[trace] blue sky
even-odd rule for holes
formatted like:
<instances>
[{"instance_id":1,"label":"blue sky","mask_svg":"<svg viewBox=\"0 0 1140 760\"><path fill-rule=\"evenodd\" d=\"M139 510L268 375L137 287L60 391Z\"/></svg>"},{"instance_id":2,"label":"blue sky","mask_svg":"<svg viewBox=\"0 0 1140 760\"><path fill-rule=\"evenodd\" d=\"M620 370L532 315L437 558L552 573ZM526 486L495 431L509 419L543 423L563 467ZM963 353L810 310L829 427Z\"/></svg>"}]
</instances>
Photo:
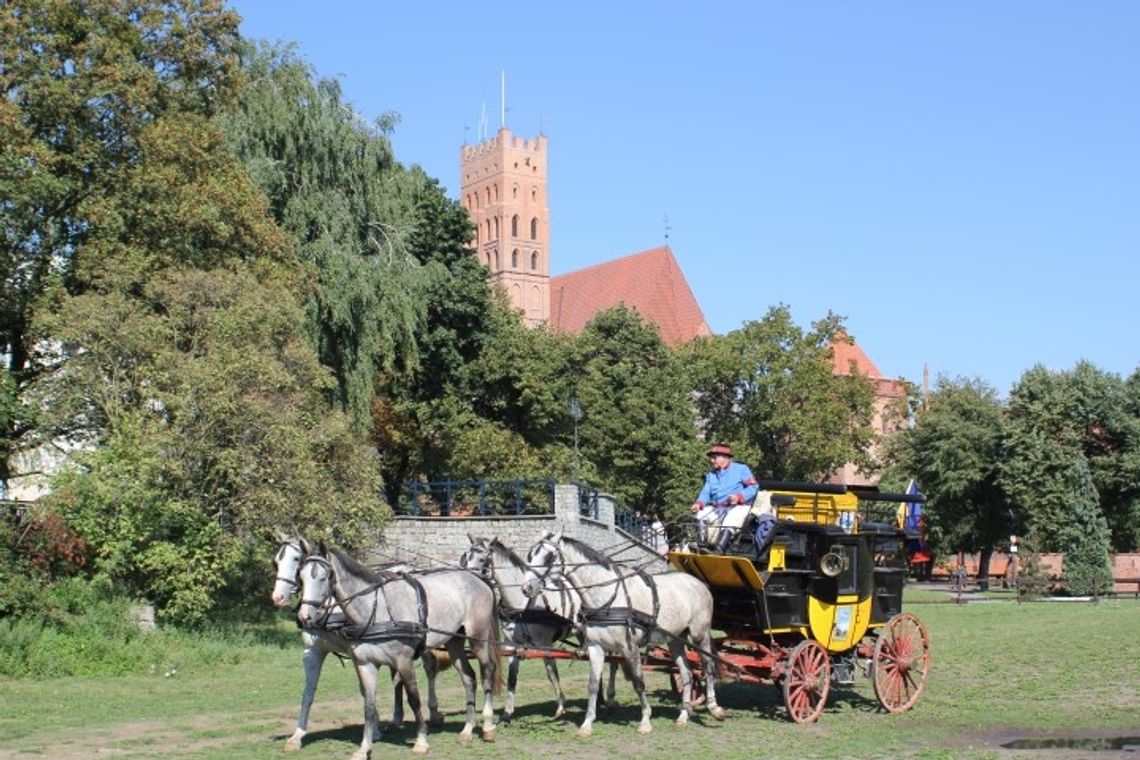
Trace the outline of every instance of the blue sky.
<instances>
[{"instance_id":1,"label":"blue sky","mask_svg":"<svg viewBox=\"0 0 1140 760\"><path fill-rule=\"evenodd\" d=\"M488 136L500 127L500 74L506 76L506 125L518 136L548 136L552 274L558 274L661 245L667 239L714 332L727 333L783 302L804 327L831 311L846 317L849 330L885 375L921 382L923 374L983 378L1004 396L1025 370L1039 363L1053 370L1071 369L1081 358L1126 377L1140 365L1136 293L1140 276L1140 2L1022 0L933 2L746 2L642 0L531 3L355 2L235 0L246 37L294 42L320 75L340 79L347 100L367 119L392 110L402 117L392 139L400 162L420 165L457 198L460 145L479 141L483 112Z\"/></svg>"}]
</instances>

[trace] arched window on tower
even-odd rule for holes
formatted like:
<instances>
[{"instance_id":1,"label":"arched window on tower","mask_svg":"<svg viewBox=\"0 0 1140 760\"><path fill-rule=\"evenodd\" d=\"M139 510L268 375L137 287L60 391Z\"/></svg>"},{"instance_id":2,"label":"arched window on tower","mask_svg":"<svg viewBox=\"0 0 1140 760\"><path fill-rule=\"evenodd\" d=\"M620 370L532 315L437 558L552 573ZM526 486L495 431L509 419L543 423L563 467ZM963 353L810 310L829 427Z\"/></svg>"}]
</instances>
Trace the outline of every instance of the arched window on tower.
<instances>
[{"instance_id":1,"label":"arched window on tower","mask_svg":"<svg viewBox=\"0 0 1140 760\"><path fill-rule=\"evenodd\" d=\"M530 264L530 268L533 272L538 270L538 252L534 251L531 255Z\"/></svg>"},{"instance_id":2,"label":"arched window on tower","mask_svg":"<svg viewBox=\"0 0 1140 760\"><path fill-rule=\"evenodd\" d=\"M484 264L489 270L491 266L491 254L489 251L484 254Z\"/></svg>"},{"instance_id":3,"label":"arched window on tower","mask_svg":"<svg viewBox=\"0 0 1140 760\"><path fill-rule=\"evenodd\" d=\"M537 189L532 187L532 191L531 196L532 201L537 202Z\"/></svg>"},{"instance_id":4,"label":"arched window on tower","mask_svg":"<svg viewBox=\"0 0 1140 760\"><path fill-rule=\"evenodd\" d=\"M485 191L487 205L490 205L492 201L491 198L492 197L491 193L491 189L489 186Z\"/></svg>"},{"instance_id":5,"label":"arched window on tower","mask_svg":"<svg viewBox=\"0 0 1140 760\"><path fill-rule=\"evenodd\" d=\"M499 201L499 192L498 188L497 183L493 186L494 194L494 201L497 202Z\"/></svg>"},{"instance_id":6,"label":"arched window on tower","mask_svg":"<svg viewBox=\"0 0 1140 760\"><path fill-rule=\"evenodd\" d=\"M511 232L512 238L517 238L518 236L519 216L515 214L512 218L511 227Z\"/></svg>"},{"instance_id":7,"label":"arched window on tower","mask_svg":"<svg viewBox=\"0 0 1140 760\"><path fill-rule=\"evenodd\" d=\"M537 240L538 221L536 217L532 217L530 224L530 240Z\"/></svg>"},{"instance_id":8,"label":"arched window on tower","mask_svg":"<svg viewBox=\"0 0 1140 760\"><path fill-rule=\"evenodd\" d=\"M497 271L500 269L500 264L499 251L496 249L494 252L494 270Z\"/></svg>"},{"instance_id":9,"label":"arched window on tower","mask_svg":"<svg viewBox=\"0 0 1140 760\"><path fill-rule=\"evenodd\" d=\"M499 239L499 219L497 216L493 218L494 226L494 239Z\"/></svg>"},{"instance_id":10,"label":"arched window on tower","mask_svg":"<svg viewBox=\"0 0 1140 760\"><path fill-rule=\"evenodd\" d=\"M487 218L486 223L486 234L488 240L492 239L491 236L491 220Z\"/></svg>"},{"instance_id":11,"label":"arched window on tower","mask_svg":"<svg viewBox=\"0 0 1140 760\"><path fill-rule=\"evenodd\" d=\"M516 198L517 200L518 194L518 186L513 184L512 189L512 198Z\"/></svg>"},{"instance_id":12,"label":"arched window on tower","mask_svg":"<svg viewBox=\"0 0 1140 760\"><path fill-rule=\"evenodd\" d=\"M512 269L518 269L519 250L515 248L512 252L511 261L511 265Z\"/></svg>"}]
</instances>

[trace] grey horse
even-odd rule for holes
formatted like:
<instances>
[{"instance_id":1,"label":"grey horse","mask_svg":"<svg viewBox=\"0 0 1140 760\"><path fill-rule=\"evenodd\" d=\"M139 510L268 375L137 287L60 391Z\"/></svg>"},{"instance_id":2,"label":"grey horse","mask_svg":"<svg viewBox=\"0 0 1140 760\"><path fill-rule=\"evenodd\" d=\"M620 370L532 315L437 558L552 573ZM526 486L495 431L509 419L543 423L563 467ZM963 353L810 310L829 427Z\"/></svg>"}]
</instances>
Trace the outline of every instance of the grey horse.
<instances>
[{"instance_id":1,"label":"grey horse","mask_svg":"<svg viewBox=\"0 0 1140 760\"><path fill-rule=\"evenodd\" d=\"M310 713L324 663L329 653L351 660L351 641L343 633L346 620L338 605L329 610L326 624L320 627L301 629L303 649L302 661L305 673L305 680L296 727L284 746L287 751L299 750L307 733ZM300 587L298 575L302 561L315 547L302 537L277 533L279 548L273 559L275 582L271 597L273 604L281 608L289 606ZM443 717L438 707L435 685L436 674L450 666L450 656L439 650L432 650L429 656L422 659L428 682L429 721L434 725L442 723ZM394 689L392 727L399 727L403 721L403 687L393 670ZM389 565L383 568L391 572L409 572L415 569L408 565ZM373 728L375 741L382 731L377 724Z\"/></svg>"},{"instance_id":2,"label":"grey horse","mask_svg":"<svg viewBox=\"0 0 1140 760\"><path fill-rule=\"evenodd\" d=\"M350 622L351 649L364 700L364 729L361 744L352 760L367 760L373 741L372 727L376 722L375 692L378 665L396 668L405 690L418 727L413 752L428 752L427 729L422 710L412 661L428 648L445 647L456 662L466 690L467 719L459 740L471 741L475 725L475 677L464 651L465 642L469 640L482 670L484 695L482 736L487 741L495 740L492 695L498 671L497 650L498 629L490 586L474 574L459 569L410 574L375 573L344 553L322 546L302 562L300 574L303 595L299 617L304 625L316 624L334 598Z\"/></svg>"},{"instance_id":3,"label":"grey horse","mask_svg":"<svg viewBox=\"0 0 1140 760\"><path fill-rule=\"evenodd\" d=\"M591 668L586 716L577 733L589 737L596 714L597 697L606 653L618 655L631 665L633 684L641 703L642 717L637 729L639 733L651 733L651 710L645 692L640 649L651 644L667 644L674 661L681 684L682 708L676 724L685 725L693 714L691 672L686 661L685 642L689 642L699 650L704 664L707 704L710 714L718 720L724 718L724 711L715 700L715 669L711 653L712 596L706 585L691 575L675 572L650 575L612 560L580 540L563 536L561 532L546 532L527 554L528 571L522 590L529 598L539 596L548 585L564 577L582 594L583 636Z\"/></svg>"}]
</instances>

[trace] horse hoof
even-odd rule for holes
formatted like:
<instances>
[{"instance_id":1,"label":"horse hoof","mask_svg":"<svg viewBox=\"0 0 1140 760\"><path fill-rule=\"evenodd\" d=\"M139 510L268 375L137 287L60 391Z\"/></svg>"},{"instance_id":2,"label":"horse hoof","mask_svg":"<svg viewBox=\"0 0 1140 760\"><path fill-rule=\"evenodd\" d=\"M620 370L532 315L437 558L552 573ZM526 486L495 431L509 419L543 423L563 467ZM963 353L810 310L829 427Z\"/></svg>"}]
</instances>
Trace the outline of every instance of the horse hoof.
<instances>
[{"instance_id":1,"label":"horse hoof","mask_svg":"<svg viewBox=\"0 0 1140 760\"><path fill-rule=\"evenodd\" d=\"M683 712L675 721L675 725L679 727L684 727L688 725L689 721L688 714Z\"/></svg>"},{"instance_id":2,"label":"horse hoof","mask_svg":"<svg viewBox=\"0 0 1140 760\"><path fill-rule=\"evenodd\" d=\"M350 760L369 760L370 754L370 750L359 749L351 755Z\"/></svg>"},{"instance_id":3,"label":"horse hoof","mask_svg":"<svg viewBox=\"0 0 1140 760\"><path fill-rule=\"evenodd\" d=\"M643 735L651 733L653 729L651 724L645 723L640 723L637 728L637 733Z\"/></svg>"},{"instance_id":4,"label":"horse hoof","mask_svg":"<svg viewBox=\"0 0 1140 760\"><path fill-rule=\"evenodd\" d=\"M412 749L413 754L423 755L428 754L429 750L429 745L425 742L416 742Z\"/></svg>"},{"instance_id":5,"label":"horse hoof","mask_svg":"<svg viewBox=\"0 0 1140 760\"><path fill-rule=\"evenodd\" d=\"M290 739L285 743L284 748L285 751L299 751L301 748L301 744L300 740L296 740Z\"/></svg>"},{"instance_id":6,"label":"horse hoof","mask_svg":"<svg viewBox=\"0 0 1140 760\"><path fill-rule=\"evenodd\" d=\"M458 736L458 741L462 744L469 744L472 740L472 732L468 730L463 730Z\"/></svg>"},{"instance_id":7,"label":"horse hoof","mask_svg":"<svg viewBox=\"0 0 1140 760\"><path fill-rule=\"evenodd\" d=\"M493 728L483 730L483 740L486 742L495 742L497 738L497 729Z\"/></svg>"},{"instance_id":8,"label":"horse hoof","mask_svg":"<svg viewBox=\"0 0 1140 760\"><path fill-rule=\"evenodd\" d=\"M592 734L592 727L587 726L583 726L578 729L577 734L578 738L589 738Z\"/></svg>"},{"instance_id":9,"label":"horse hoof","mask_svg":"<svg viewBox=\"0 0 1140 760\"><path fill-rule=\"evenodd\" d=\"M726 714L724 708L718 705L714 705L709 707L709 712L713 718L719 721L724 721Z\"/></svg>"},{"instance_id":10,"label":"horse hoof","mask_svg":"<svg viewBox=\"0 0 1140 760\"><path fill-rule=\"evenodd\" d=\"M559 707L554 714L553 719L555 720L559 720L564 718L566 714L564 707Z\"/></svg>"}]
</instances>

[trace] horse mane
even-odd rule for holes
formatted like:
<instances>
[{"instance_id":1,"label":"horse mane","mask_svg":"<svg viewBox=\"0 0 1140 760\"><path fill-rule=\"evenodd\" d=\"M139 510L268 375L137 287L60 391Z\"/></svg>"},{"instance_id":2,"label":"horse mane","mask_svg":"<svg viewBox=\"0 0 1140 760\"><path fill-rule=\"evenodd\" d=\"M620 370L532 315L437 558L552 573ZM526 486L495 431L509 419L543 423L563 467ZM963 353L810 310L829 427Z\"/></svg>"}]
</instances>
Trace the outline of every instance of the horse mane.
<instances>
[{"instance_id":1,"label":"horse mane","mask_svg":"<svg viewBox=\"0 0 1140 760\"><path fill-rule=\"evenodd\" d=\"M370 583L380 583L384 580L379 572L365 565L341 550L329 548L329 552L335 556L340 564L352 574Z\"/></svg>"},{"instance_id":2,"label":"horse mane","mask_svg":"<svg viewBox=\"0 0 1140 760\"><path fill-rule=\"evenodd\" d=\"M525 561L518 556L516 552L504 544L496 537L491 542L489 545L493 552L506 558L509 563L517 569L524 571L528 568Z\"/></svg>"},{"instance_id":3,"label":"horse mane","mask_svg":"<svg viewBox=\"0 0 1140 760\"><path fill-rule=\"evenodd\" d=\"M579 539L563 535L562 541L573 547L587 557L587 559L603 566L609 569L613 569L612 559L592 546Z\"/></svg>"}]
</instances>

